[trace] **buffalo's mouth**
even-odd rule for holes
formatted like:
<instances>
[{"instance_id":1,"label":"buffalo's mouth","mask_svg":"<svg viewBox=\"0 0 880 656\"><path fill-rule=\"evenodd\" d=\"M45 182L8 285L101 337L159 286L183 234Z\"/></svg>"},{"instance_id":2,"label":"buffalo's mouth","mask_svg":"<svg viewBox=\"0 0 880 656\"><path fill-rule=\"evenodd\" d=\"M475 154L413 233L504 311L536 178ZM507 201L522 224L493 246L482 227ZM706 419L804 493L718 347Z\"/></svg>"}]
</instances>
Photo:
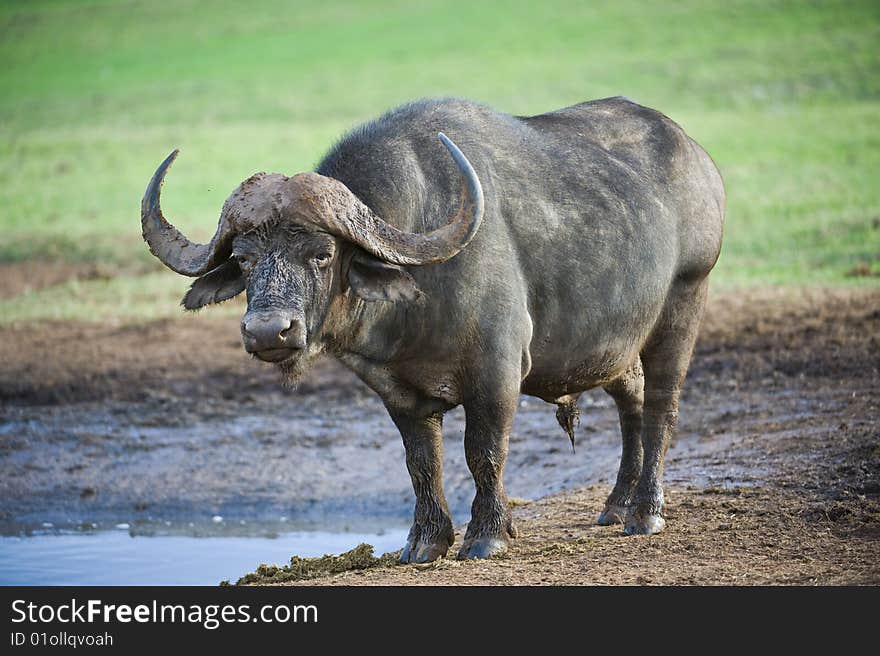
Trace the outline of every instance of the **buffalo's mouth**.
<instances>
[{"instance_id":1,"label":"buffalo's mouth","mask_svg":"<svg viewBox=\"0 0 880 656\"><path fill-rule=\"evenodd\" d=\"M277 348L273 349L266 349L254 352L253 355L264 362L275 363L279 363L290 358L296 350L291 348Z\"/></svg>"}]
</instances>

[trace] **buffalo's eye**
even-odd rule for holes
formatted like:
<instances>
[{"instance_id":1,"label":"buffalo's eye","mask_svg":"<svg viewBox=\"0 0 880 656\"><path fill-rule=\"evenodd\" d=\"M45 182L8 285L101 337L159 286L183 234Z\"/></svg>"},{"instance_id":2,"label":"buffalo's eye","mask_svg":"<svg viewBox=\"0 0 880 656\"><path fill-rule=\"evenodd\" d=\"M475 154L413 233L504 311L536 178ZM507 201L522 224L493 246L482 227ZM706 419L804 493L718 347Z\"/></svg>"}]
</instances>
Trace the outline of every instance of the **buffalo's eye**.
<instances>
[{"instance_id":1,"label":"buffalo's eye","mask_svg":"<svg viewBox=\"0 0 880 656\"><path fill-rule=\"evenodd\" d=\"M237 254L234 256L239 265L239 268L243 271L247 271L252 268L254 263L253 259L249 256L241 254Z\"/></svg>"},{"instance_id":2,"label":"buffalo's eye","mask_svg":"<svg viewBox=\"0 0 880 656\"><path fill-rule=\"evenodd\" d=\"M323 268L329 265L332 259L332 254L328 253L321 253L314 257L314 261L319 268Z\"/></svg>"}]
</instances>

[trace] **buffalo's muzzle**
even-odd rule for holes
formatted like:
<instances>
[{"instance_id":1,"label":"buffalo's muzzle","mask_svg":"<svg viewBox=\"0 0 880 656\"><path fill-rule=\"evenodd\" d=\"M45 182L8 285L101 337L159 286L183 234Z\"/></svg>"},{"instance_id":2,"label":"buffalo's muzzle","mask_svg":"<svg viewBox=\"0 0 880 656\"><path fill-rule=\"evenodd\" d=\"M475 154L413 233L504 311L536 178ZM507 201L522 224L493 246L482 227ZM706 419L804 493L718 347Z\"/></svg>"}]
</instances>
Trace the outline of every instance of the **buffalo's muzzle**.
<instances>
[{"instance_id":1,"label":"buffalo's muzzle","mask_svg":"<svg viewBox=\"0 0 880 656\"><path fill-rule=\"evenodd\" d=\"M246 351L267 362L280 362L291 356L295 352L306 347L306 332L304 320L288 312L272 312L258 312L246 314L241 323L241 329L244 346Z\"/></svg>"}]
</instances>

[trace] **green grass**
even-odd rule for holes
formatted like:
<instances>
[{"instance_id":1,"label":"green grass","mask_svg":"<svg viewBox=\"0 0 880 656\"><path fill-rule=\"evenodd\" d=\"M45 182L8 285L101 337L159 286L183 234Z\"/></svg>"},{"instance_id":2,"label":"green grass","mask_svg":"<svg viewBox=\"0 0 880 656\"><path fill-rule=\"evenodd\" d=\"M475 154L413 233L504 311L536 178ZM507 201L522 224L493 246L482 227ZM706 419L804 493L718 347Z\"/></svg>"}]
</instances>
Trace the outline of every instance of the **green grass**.
<instances>
[{"instance_id":1,"label":"green grass","mask_svg":"<svg viewBox=\"0 0 880 656\"><path fill-rule=\"evenodd\" d=\"M880 270L880 5L876 2L691 1L674 3L634 2L410 2L406 1L286 2L6 1L0 5L0 246L0 263L38 257L101 261L119 271L118 279L71 284L0 301L0 321L172 315L187 282L170 272L138 275L149 256L139 234L139 201L152 170L174 146L183 150L166 187L164 207L182 229L200 239L211 235L225 195L256 169L292 172L310 169L342 131L400 102L424 96L457 95L482 100L511 113L536 113L599 97L623 94L672 116L713 155L726 179L729 200L724 249L714 279L719 286L879 284ZM848 275L857 267L874 275L863 277Z\"/></svg>"},{"instance_id":2,"label":"green grass","mask_svg":"<svg viewBox=\"0 0 880 656\"><path fill-rule=\"evenodd\" d=\"M123 275L106 280L72 280L53 286L34 291L29 291L2 302L6 321L25 322L43 320L95 319L100 317L123 322L131 318L146 319L157 319L184 312L179 304L183 292L174 285L169 285L167 276L163 273L150 273L134 277ZM241 315L246 307L242 298L221 305L215 312ZM119 304L126 310L120 313L110 310Z\"/></svg>"}]
</instances>

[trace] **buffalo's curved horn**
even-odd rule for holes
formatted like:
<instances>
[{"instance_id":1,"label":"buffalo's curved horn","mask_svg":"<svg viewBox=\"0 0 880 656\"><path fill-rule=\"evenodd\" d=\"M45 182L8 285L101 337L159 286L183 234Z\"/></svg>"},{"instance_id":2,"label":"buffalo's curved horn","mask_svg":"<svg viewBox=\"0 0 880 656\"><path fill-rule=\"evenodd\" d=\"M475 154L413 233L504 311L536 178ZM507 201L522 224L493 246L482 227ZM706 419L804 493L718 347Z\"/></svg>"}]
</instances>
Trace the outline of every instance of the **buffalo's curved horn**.
<instances>
[{"instance_id":1,"label":"buffalo's curved horn","mask_svg":"<svg viewBox=\"0 0 880 656\"><path fill-rule=\"evenodd\" d=\"M426 233L413 233L402 231L386 222L378 216L339 181L312 173L294 176L292 207L299 212L307 211L306 219L323 229L356 244L384 261L399 265L423 265L445 261L453 257L469 243L479 228L484 212L484 198L481 183L472 165L456 145L444 133L439 133L439 138L450 154L462 176L463 186L459 208L444 226Z\"/></svg>"},{"instance_id":2,"label":"buffalo's curved horn","mask_svg":"<svg viewBox=\"0 0 880 656\"><path fill-rule=\"evenodd\" d=\"M231 250L231 241L233 236L226 227L226 223L222 218L214 236L208 244L200 244L191 241L164 218L160 205L160 194L166 173L180 151L176 149L160 164L149 183L142 201L141 216L143 237L152 253L168 267L178 273L189 276L199 276L215 268L229 257Z\"/></svg>"}]
</instances>

